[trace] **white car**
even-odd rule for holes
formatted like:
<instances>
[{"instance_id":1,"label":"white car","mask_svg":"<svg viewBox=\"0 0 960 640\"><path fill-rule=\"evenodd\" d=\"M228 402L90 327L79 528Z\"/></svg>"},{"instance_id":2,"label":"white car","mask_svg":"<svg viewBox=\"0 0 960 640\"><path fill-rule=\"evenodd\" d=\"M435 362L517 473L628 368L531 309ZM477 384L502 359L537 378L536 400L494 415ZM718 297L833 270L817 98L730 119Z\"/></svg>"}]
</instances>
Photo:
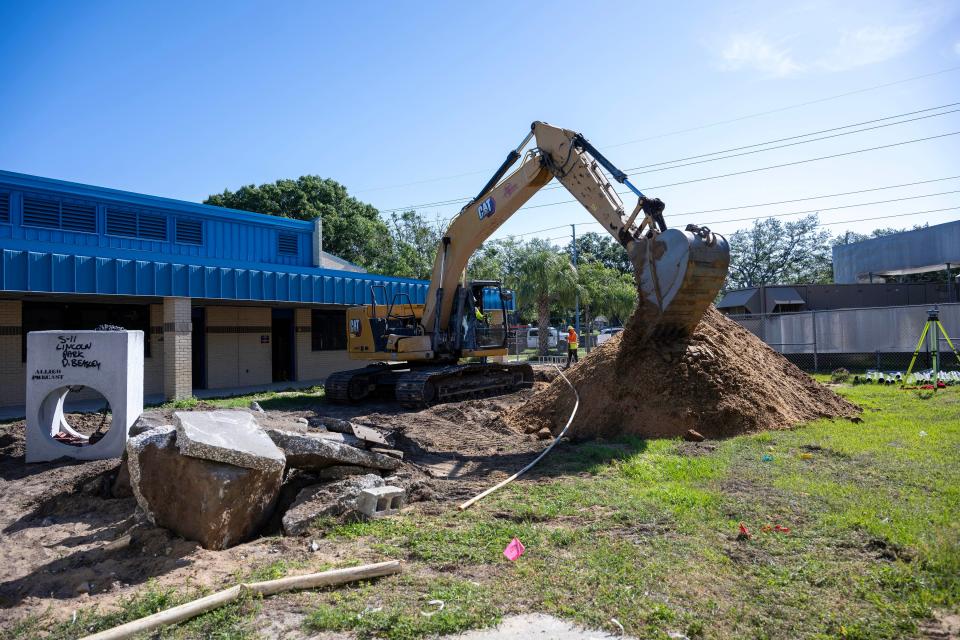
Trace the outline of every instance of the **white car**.
<instances>
[{"instance_id":1,"label":"white car","mask_svg":"<svg viewBox=\"0 0 960 640\"><path fill-rule=\"evenodd\" d=\"M535 349L539 348L539 328L529 328L527 332L527 349ZM547 343L548 348L556 348L559 342L559 335L557 329L550 327Z\"/></svg>"},{"instance_id":2,"label":"white car","mask_svg":"<svg viewBox=\"0 0 960 640\"><path fill-rule=\"evenodd\" d=\"M597 344L600 345L604 343L609 340L612 336L617 334L623 331L623 327L612 327L601 330L597 338Z\"/></svg>"}]
</instances>

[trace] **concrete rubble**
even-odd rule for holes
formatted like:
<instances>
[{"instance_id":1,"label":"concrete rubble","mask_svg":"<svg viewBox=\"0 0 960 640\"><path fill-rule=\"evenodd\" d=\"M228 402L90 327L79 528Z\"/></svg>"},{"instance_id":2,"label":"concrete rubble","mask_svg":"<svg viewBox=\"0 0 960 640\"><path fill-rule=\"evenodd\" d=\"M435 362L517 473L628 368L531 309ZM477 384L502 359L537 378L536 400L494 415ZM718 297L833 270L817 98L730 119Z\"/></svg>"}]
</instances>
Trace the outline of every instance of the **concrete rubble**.
<instances>
[{"instance_id":1,"label":"concrete rubble","mask_svg":"<svg viewBox=\"0 0 960 640\"><path fill-rule=\"evenodd\" d=\"M183 455L210 460L263 471L283 471L285 464L284 454L263 431L249 412L235 410L218 411L175 412L177 431L177 446Z\"/></svg>"},{"instance_id":2,"label":"concrete rubble","mask_svg":"<svg viewBox=\"0 0 960 640\"><path fill-rule=\"evenodd\" d=\"M270 516L282 483L284 467L282 453L267 440L272 450L253 439L254 446L247 449L238 448L233 455L227 455L223 441L217 446L198 445L197 433L206 433L208 441L214 441L212 430L200 432L187 428L195 439L185 438L180 428L162 426L130 439L127 448L131 488L138 503L152 523L168 529L209 549L223 549L244 541L256 533ZM191 424L191 419L178 417L183 423Z\"/></svg>"},{"instance_id":3,"label":"concrete rubble","mask_svg":"<svg viewBox=\"0 0 960 640\"><path fill-rule=\"evenodd\" d=\"M393 444L389 435L371 428L326 418L335 428L329 431L312 420L309 425L239 410L175 411L172 426L163 414L148 412L140 418L131 430L135 435L129 440L115 490L131 492L151 522L210 549L222 549L243 542L267 527L281 529L287 535L303 535L319 517L337 517L352 513L377 517L396 513L405 500L403 485L389 488L387 501L366 494L362 508L358 501L365 491L382 489L386 483L383 478L401 467L403 453L386 447ZM398 476L390 476L391 484L397 484ZM275 428L263 428L260 420Z\"/></svg>"},{"instance_id":4,"label":"concrete rubble","mask_svg":"<svg viewBox=\"0 0 960 640\"><path fill-rule=\"evenodd\" d=\"M352 476L336 482L304 488L291 506L285 513L282 520L283 533L289 536L300 535L307 532L317 518L339 516L357 509L359 497L364 490L385 486L383 478L373 473L360 476Z\"/></svg>"},{"instance_id":5,"label":"concrete rubble","mask_svg":"<svg viewBox=\"0 0 960 640\"><path fill-rule=\"evenodd\" d=\"M397 469L402 462L393 457L378 453L362 450L344 443L326 439L323 434L313 435L271 429L266 432L269 437L286 455L287 464L293 467L307 469L319 469L335 465L352 465L384 470Z\"/></svg>"}]
</instances>

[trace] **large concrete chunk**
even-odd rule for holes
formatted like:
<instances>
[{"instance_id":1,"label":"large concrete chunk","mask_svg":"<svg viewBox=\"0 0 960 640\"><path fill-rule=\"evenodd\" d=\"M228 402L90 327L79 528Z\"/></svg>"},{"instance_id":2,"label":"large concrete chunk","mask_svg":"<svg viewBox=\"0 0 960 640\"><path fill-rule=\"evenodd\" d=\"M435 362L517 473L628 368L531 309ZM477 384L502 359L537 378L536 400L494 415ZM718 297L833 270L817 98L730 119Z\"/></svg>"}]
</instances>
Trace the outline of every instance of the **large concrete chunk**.
<instances>
[{"instance_id":1,"label":"large concrete chunk","mask_svg":"<svg viewBox=\"0 0 960 640\"><path fill-rule=\"evenodd\" d=\"M179 430L169 426L163 426L130 439L127 448L131 487L134 495L150 521L185 538L197 541L207 549L222 549L242 542L256 533L270 516L282 483L283 466L273 465L266 469L245 467L218 461L183 455L179 447Z\"/></svg>"},{"instance_id":2,"label":"large concrete chunk","mask_svg":"<svg viewBox=\"0 0 960 640\"><path fill-rule=\"evenodd\" d=\"M285 465L284 455L260 427L250 413L237 410L175 412L177 431L177 446L183 455L267 472L277 470L282 471Z\"/></svg>"},{"instance_id":3,"label":"large concrete chunk","mask_svg":"<svg viewBox=\"0 0 960 640\"><path fill-rule=\"evenodd\" d=\"M356 509L360 495L365 490L384 486L384 479L374 474L361 475L330 483L309 487L301 490L293 504L284 515L282 521L283 530L286 535L300 535L308 531L313 522L320 517L335 517Z\"/></svg>"},{"instance_id":4,"label":"large concrete chunk","mask_svg":"<svg viewBox=\"0 0 960 640\"><path fill-rule=\"evenodd\" d=\"M284 452L288 464L293 467L308 469L317 469L337 465L349 465L386 470L393 470L400 466L400 461L389 456L356 448L347 444L312 435L272 429L267 431L267 435Z\"/></svg>"}]
</instances>

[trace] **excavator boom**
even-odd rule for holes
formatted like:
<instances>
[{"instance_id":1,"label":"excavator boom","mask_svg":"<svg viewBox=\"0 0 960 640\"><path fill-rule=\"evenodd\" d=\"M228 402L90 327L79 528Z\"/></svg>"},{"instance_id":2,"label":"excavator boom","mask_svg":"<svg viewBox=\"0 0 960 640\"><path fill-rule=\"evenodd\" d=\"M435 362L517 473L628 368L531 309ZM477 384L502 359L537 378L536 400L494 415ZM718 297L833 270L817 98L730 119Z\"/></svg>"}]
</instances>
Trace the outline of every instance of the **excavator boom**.
<instances>
[{"instance_id":1,"label":"excavator boom","mask_svg":"<svg viewBox=\"0 0 960 640\"><path fill-rule=\"evenodd\" d=\"M421 324L427 333L436 333L442 344L444 328L448 327L454 302L452 295L472 253L549 181L556 178L626 250L635 270L639 299L632 326L647 338L674 340L682 338L692 331L723 284L729 266L729 248L724 238L691 224L686 230L667 229L662 214L664 206L659 200L648 198L631 184L624 173L615 167L580 134L537 121L532 124L530 133L475 198L463 208L447 230L436 258ZM614 179L627 185L638 197L638 204L628 216L618 193L601 169L606 169ZM519 167L505 178L506 171L521 158L520 152L533 136L537 146L524 156Z\"/></svg>"}]
</instances>

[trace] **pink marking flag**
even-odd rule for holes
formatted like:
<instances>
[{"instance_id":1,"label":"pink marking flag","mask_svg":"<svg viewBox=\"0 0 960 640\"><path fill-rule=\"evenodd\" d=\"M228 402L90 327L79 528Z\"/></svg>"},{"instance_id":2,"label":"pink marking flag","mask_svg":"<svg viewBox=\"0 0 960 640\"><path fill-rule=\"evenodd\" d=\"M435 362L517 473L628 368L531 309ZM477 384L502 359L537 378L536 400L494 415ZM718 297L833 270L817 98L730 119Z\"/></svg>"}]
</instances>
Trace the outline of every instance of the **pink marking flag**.
<instances>
[{"instance_id":1,"label":"pink marking flag","mask_svg":"<svg viewBox=\"0 0 960 640\"><path fill-rule=\"evenodd\" d=\"M516 561L525 552L525 548L519 539L515 537L506 547L503 552L503 554L509 561Z\"/></svg>"}]
</instances>

